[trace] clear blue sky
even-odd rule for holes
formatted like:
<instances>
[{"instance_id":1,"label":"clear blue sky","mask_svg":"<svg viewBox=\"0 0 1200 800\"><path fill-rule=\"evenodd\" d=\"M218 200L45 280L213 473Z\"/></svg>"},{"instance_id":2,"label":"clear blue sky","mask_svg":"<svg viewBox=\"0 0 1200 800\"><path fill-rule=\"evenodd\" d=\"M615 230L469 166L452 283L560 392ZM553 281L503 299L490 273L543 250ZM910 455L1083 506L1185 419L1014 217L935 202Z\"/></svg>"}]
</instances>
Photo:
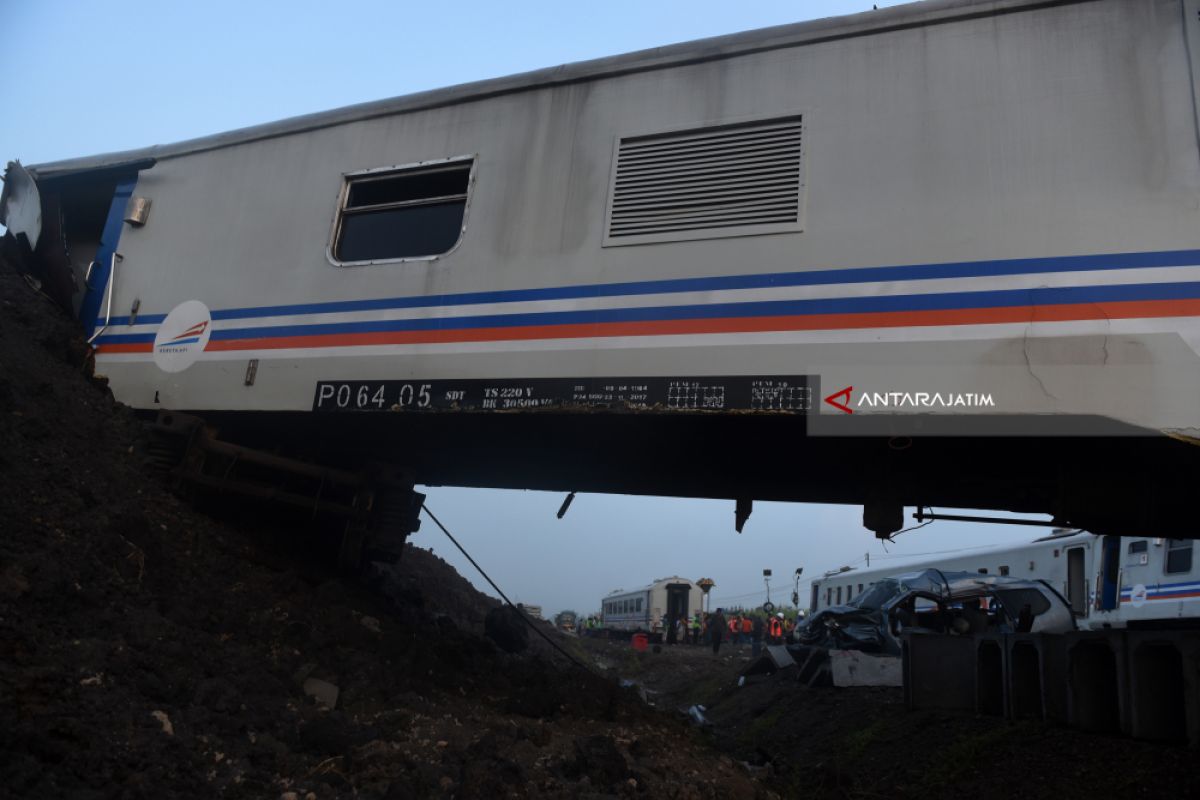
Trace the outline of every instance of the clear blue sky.
<instances>
[{"instance_id":1,"label":"clear blue sky","mask_svg":"<svg viewBox=\"0 0 1200 800\"><path fill-rule=\"evenodd\" d=\"M69 2L65 0L0 0L7 79L0 128L0 157L29 164L169 142L386 97L743 30L871 10L868 0L795 0L791 2L556 2L484 3L182 1L166 3ZM714 578L716 603L762 602L762 569L773 569L772 599L788 597L795 568L803 565L806 578L872 554L873 566L880 558L1031 539L1036 529L939 523L900 538L887 553L861 525L859 508L758 503L743 535L734 534L732 502L582 495L563 521L555 518L561 495L439 488L429 490L429 505L514 599L541 604L547 609L596 610L602 594L672 574ZM413 542L435 550L481 588L491 591L428 521Z\"/></svg>"}]
</instances>

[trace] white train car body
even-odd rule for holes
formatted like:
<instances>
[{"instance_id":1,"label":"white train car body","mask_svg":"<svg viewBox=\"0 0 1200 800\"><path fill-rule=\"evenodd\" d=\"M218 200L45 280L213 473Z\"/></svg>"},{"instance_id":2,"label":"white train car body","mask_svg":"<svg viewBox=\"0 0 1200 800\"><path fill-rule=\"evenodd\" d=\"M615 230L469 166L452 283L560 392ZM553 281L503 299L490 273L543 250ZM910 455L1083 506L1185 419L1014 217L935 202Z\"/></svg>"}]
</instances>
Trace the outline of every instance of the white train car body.
<instances>
[{"instance_id":1,"label":"white train car body","mask_svg":"<svg viewBox=\"0 0 1200 800\"><path fill-rule=\"evenodd\" d=\"M43 240L35 252L56 276L45 285L75 306L98 347L96 363L119 400L141 411L187 410L268 442L401 462L420 482L854 503L879 487L899 503L1041 511L1058 507L1076 527L1131 524L1118 514L1134 504L1173 522L1190 514L1187 476L1135 489L1082 442L992 443L990 457L963 464L978 447L948 438L906 451L904 468L856 469L852 482L829 474L826 463L883 464L879 442L949 426L957 434L1096 432L1068 421L1109 422L1124 432L1200 432L1200 149L1197 142L1200 24L1196 0L1042 2L1038 0L932 0L901 7L706 40L367 104L166 146L35 166ZM701 421L553 420L536 412L580 409L709 414ZM1193 469L1189 448L1159 436L1122 460L1160 462L1164 476ZM1080 469L1065 479L1042 463L1031 448L1075 452ZM29 185L14 168L4 206L16 222ZM442 420L459 411L509 412L505 420ZM534 436L547 442L524 463L521 446ZM603 454L580 460L582 446Z\"/></svg>"},{"instance_id":2,"label":"white train car body","mask_svg":"<svg viewBox=\"0 0 1200 800\"><path fill-rule=\"evenodd\" d=\"M689 617L702 610L703 592L695 581L677 576L659 579L647 586L629 592L618 590L608 595L601 601L601 617L605 628L613 630L657 632L662 631L666 620L680 616Z\"/></svg>"},{"instance_id":3,"label":"white train car body","mask_svg":"<svg viewBox=\"0 0 1200 800\"><path fill-rule=\"evenodd\" d=\"M1039 538L1027 544L974 550L900 565L861 570L853 568L831 572L812 582L810 607L813 612L845 603L881 578L932 568L1045 580L1071 604L1080 629L1151 626L1174 626L1200 624L1200 561L1194 557L1194 540L1100 536L1088 533L1068 533Z\"/></svg>"},{"instance_id":4,"label":"white train car body","mask_svg":"<svg viewBox=\"0 0 1200 800\"><path fill-rule=\"evenodd\" d=\"M120 400L138 408L317 412L451 404L440 384L453 379L820 375L825 388L991 394L998 413L1095 410L1152 428L1200 428L1192 398L1200 394L1197 315L1200 311L1200 165L1188 43L1192 24L1176 3L1107 1L1071 4L1001 3L1014 13L974 13L996 3L919 3L904 12L909 29L891 30L886 15L729 37L721 59L696 58L705 46L681 46L674 57L647 54L396 100L122 156L157 160L128 183L128 193L153 202L145 222L120 229L109 325L98 338L98 363ZM461 196L461 221L443 241L394 241L396 256L338 255L339 240L355 217L370 226L370 213L345 213L360 183L457 167L462 181L452 187L416 186L377 199ZM732 194L746 199L687 216L673 159L693 158L694 173L729 175L701 185L699 203ZM1135 390L1129 384L1168 369L1185 399L1156 392L1153 404L1114 402ZM103 324L108 259L99 258L88 298L96 330ZM38 168L45 178L118 158ZM492 398L509 409L536 398L515 392ZM947 363L968 365L955 386L938 371ZM856 414L884 410L853 395ZM677 402L720 408L702 393ZM250 359L259 360L253 385L245 380Z\"/></svg>"}]
</instances>

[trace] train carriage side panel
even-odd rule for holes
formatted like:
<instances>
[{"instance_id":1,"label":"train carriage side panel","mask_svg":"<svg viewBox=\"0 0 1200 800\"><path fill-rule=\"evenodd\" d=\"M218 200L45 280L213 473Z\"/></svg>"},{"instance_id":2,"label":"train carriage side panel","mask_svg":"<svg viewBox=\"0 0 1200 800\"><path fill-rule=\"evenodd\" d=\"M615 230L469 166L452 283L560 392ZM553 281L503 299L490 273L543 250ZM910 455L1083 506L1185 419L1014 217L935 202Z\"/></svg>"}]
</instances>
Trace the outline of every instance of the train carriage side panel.
<instances>
[{"instance_id":1,"label":"train carriage side panel","mask_svg":"<svg viewBox=\"0 0 1200 800\"><path fill-rule=\"evenodd\" d=\"M1195 557L1193 539L1129 538L1123 540L1119 555L1121 561L1119 602L1116 610L1096 612L1095 619L1110 621L1116 626L1138 626L1173 623L1200 624L1200 565Z\"/></svg>"},{"instance_id":2,"label":"train carriage side panel","mask_svg":"<svg viewBox=\"0 0 1200 800\"><path fill-rule=\"evenodd\" d=\"M1057 6L858 36L483 98L164 158L142 175L137 191L154 201L148 223L124 232L113 300L122 321L101 337L100 361L119 398L137 407L206 409L309 410L316 381L457 377L703 374L793 374L822 368L831 383L872 373L904 386L902 372L958 363L975 386L994 388L1013 412L1042 407L1046 380L1062 405L1088 411L1098 396L1131 420L1163 427L1190 425L1197 380L1186 276L1176 252L1200 249L1194 214L1200 172L1183 17L1174 4L1101 2ZM803 119L803 232L605 247L605 218L616 139L792 115ZM449 255L426 261L337 268L326 259L344 172L470 156L475 170L463 240ZM708 294L655 292L648 281L968 262L977 278L940 285L885 278L879 283L773 287ZM812 320L766 321L737 307L703 310L717 301L822 301L826 298L913 296L910 313L932 325ZM186 300L201 300L213 313L213 345L185 372L161 373L150 352L165 314ZM1050 286L1043 311L1011 314L956 311L956 289L1028 292ZM618 296L462 305L449 299L461 293L634 284ZM581 330L557 326L559 320L591 321L632 308L690 309L699 301L698 320L686 326L659 320ZM1177 309L1115 319L1110 307L1054 304L1085 283L1091 295ZM1005 275L1007 259L1097 258L1095 271L1048 260L1036 277ZM418 308L312 310L313 306L390 298L444 299ZM1167 380L1181 391L1155 393L1153 403L1122 401L1132 376ZM499 311L529 314L533 325L499 331L463 321ZM1132 258L1145 281L1103 268L1124 253L1167 254ZM370 331L405 320L445 320L419 334ZM1030 353L1061 372L1035 381L1028 368ZM253 387L242 385L249 358L261 359ZM142 314L128 324L136 300Z\"/></svg>"}]
</instances>

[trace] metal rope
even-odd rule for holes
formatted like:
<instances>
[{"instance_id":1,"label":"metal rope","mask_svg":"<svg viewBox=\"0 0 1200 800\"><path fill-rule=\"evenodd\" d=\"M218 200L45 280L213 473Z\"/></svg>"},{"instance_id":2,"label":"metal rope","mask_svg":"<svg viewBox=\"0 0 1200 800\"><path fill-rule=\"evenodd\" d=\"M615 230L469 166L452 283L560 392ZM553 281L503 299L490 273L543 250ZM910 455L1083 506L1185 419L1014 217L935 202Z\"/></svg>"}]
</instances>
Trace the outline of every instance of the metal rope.
<instances>
[{"instance_id":1,"label":"metal rope","mask_svg":"<svg viewBox=\"0 0 1200 800\"><path fill-rule=\"evenodd\" d=\"M426 505L422 504L422 509L472 565L501 597L519 616L530 628L572 663L593 675L592 670L563 649L527 617L525 613L513 603L483 569L467 552L462 546Z\"/></svg>"}]
</instances>

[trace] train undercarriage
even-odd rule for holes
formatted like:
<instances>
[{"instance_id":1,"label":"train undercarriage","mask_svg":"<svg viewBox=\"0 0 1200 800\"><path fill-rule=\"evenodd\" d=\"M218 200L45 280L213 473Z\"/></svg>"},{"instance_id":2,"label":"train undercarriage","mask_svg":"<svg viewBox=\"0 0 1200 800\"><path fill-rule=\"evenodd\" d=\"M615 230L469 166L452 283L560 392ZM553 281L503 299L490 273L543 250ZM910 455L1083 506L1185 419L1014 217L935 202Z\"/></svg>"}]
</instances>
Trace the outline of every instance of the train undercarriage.
<instances>
[{"instance_id":1,"label":"train undercarriage","mask_svg":"<svg viewBox=\"0 0 1200 800\"><path fill-rule=\"evenodd\" d=\"M441 485L731 499L740 528L756 500L863 505L865 526L884 538L905 527L904 506L981 509L1048 514L1056 525L1112 535L1194 537L1192 492L1200 479L1200 449L1188 441L1165 436L1069 437L831 437L806 435L806 419L798 415L638 413L413 413L320 415L307 414L207 413L204 418L227 441L358 474L365 464L393 464L408 484Z\"/></svg>"}]
</instances>

